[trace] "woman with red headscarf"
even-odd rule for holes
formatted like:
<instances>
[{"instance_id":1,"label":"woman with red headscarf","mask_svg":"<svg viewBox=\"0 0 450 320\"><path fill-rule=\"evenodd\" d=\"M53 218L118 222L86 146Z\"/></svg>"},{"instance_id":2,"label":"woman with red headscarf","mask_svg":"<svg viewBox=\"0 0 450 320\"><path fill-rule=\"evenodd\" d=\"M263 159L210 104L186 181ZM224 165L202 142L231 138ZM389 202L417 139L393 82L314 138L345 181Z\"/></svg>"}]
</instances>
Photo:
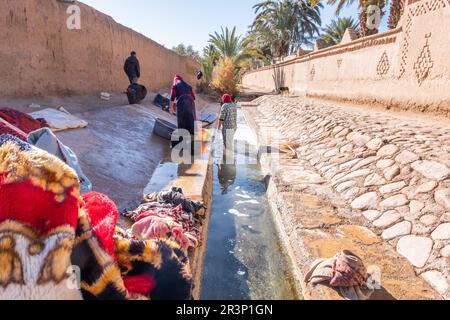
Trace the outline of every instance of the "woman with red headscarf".
<instances>
[{"instance_id":1,"label":"woman with red headscarf","mask_svg":"<svg viewBox=\"0 0 450 320\"><path fill-rule=\"evenodd\" d=\"M237 127L237 105L233 102L233 98L228 94L224 94L222 98L222 106L220 116L219 126L219 130L222 130L224 145L227 150L233 151L233 147L234 137Z\"/></svg>"},{"instance_id":2,"label":"woman with red headscarf","mask_svg":"<svg viewBox=\"0 0 450 320\"><path fill-rule=\"evenodd\" d=\"M195 123L196 119L195 98L195 94L193 88L187 83L183 79L180 75L175 75L171 95L170 113L174 113L175 101L177 108L177 112L178 130L187 130L190 134L193 142L193 137L195 134ZM177 144L181 142L179 141L174 143Z\"/></svg>"}]
</instances>

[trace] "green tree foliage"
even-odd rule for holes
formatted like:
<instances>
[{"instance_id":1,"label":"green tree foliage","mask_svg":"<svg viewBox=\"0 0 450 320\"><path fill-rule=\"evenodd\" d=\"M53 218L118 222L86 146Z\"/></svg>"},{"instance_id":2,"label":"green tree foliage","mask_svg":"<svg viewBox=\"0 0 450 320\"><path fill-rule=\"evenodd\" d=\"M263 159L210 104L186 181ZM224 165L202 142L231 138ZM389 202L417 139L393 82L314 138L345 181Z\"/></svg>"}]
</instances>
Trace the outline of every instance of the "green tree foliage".
<instances>
[{"instance_id":1,"label":"green tree foliage","mask_svg":"<svg viewBox=\"0 0 450 320\"><path fill-rule=\"evenodd\" d=\"M177 46L172 48L173 51L182 56L185 56L190 57L199 62L201 61L201 57L199 53L199 52L194 50L192 45L185 46L184 44L180 44Z\"/></svg>"},{"instance_id":2,"label":"green tree foliage","mask_svg":"<svg viewBox=\"0 0 450 320\"><path fill-rule=\"evenodd\" d=\"M323 6L319 3L314 6L305 0L265 0L254 6L255 12L257 15L252 25L249 42L253 46L257 46L262 53L267 52L269 49L266 45L270 45L270 55L265 55L278 58L294 53L304 45L310 45L312 41L319 33L319 28L321 24L320 10Z\"/></svg>"},{"instance_id":3,"label":"green tree foliage","mask_svg":"<svg viewBox=\"0 0 450 320\"><path fill-rule=\"evenodd\" d=\"M333 20L330 24L325 27L321 36L320 39L325 47L333 46L334 45L339 44L342 40L346 30L349 28L351 28L355 30L358 35L359 31L359 23L349 16L348 18L338 18L337 20Z\"/></svg>"}]
</instances>

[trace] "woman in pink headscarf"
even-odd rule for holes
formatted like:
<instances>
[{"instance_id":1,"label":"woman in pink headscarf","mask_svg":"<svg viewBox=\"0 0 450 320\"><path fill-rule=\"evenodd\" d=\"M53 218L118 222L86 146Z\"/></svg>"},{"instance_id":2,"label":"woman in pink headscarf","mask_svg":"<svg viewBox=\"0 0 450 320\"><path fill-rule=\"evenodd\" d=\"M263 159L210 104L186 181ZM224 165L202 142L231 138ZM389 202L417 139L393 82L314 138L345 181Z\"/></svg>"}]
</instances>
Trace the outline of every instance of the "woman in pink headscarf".
<instances>
[{"instance_id":1,"label":"woman in pink headscarf","mask_svg":"<svg viewBox=\"0 0 450 320\"><path fill-rule=\"evenodd\" d=\"M193 88L187 83L183 79L180 75L175 75L171 95L170 113L174 113L175 101L176 103L177 111L177 115L178 129L183 129L188 131L193 138L195 131L196 112L195 103L195 94Z\"/></svg>"},{"instance_id":2,"label":"woman in pink headscarf","mask_svg":"<svg viewBox=\"0 0 450 320\"><path fill-rule=\"evenodd\" d=\"M224 144L227 150L233 150L234 143L234 137L237 127L237 109L236 105L233 101L232 95L227 94L222 95L222 106L220 116L219 127L222 131Z\"/></svg>"}]
</instances>

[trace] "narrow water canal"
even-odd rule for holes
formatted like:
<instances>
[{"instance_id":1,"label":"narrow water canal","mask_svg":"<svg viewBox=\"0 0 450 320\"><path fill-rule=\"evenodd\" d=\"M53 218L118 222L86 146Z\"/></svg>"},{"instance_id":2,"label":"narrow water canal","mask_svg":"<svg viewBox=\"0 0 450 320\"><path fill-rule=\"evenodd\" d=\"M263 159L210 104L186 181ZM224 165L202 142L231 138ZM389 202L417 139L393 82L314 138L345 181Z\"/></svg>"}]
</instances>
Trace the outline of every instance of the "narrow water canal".
<instances>
[{"instance_id":1,"label":"narrow water canal","mask_svg":"<svg viewBox=\"0 0 450 320\"><path fill-rule=\"evenodd\" d=\"M236 134L236 149L234 161L223 164L223 151L221 134L216 134L214 149L214 186L212 214L209 232L203 278L202 299L211 300L229 299L234 300L286 300L299 299L287 257L284 252L273 221L267 199L264 179L256 159L256 151L255 140L252 133L246 123L241 110L239 110L238 125L238 130ZM244 141L251 147L245 148Z\"/></svg>"}]
</instances>

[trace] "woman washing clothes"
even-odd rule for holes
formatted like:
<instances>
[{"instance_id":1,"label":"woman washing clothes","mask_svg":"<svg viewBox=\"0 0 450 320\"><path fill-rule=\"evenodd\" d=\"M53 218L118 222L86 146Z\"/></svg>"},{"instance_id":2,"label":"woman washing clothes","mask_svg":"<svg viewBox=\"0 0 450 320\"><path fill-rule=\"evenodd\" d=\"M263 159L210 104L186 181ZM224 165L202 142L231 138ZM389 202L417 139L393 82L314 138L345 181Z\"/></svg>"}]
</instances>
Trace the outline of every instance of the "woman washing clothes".
<instances>
[{"instance_id":1,"label":"woman washing clothes","mask_svg":"<svg viewBox=\"0 0 450 320\"><path fill-rule=\"evenodd\" d=\"M195 93L192 87L187 83L183 79L180 75L176 75L174 79L171 95L170 113L174 114L175 104L176 101L177 114L178 130L186 130L191 135L192 147L194 144L195 126L195 122L197 119L195 105ZM173 147L179 144L182 141L173 141L172 143ZM183 136L183 131L179 133Z\"/></svg>"}]
</instances>

